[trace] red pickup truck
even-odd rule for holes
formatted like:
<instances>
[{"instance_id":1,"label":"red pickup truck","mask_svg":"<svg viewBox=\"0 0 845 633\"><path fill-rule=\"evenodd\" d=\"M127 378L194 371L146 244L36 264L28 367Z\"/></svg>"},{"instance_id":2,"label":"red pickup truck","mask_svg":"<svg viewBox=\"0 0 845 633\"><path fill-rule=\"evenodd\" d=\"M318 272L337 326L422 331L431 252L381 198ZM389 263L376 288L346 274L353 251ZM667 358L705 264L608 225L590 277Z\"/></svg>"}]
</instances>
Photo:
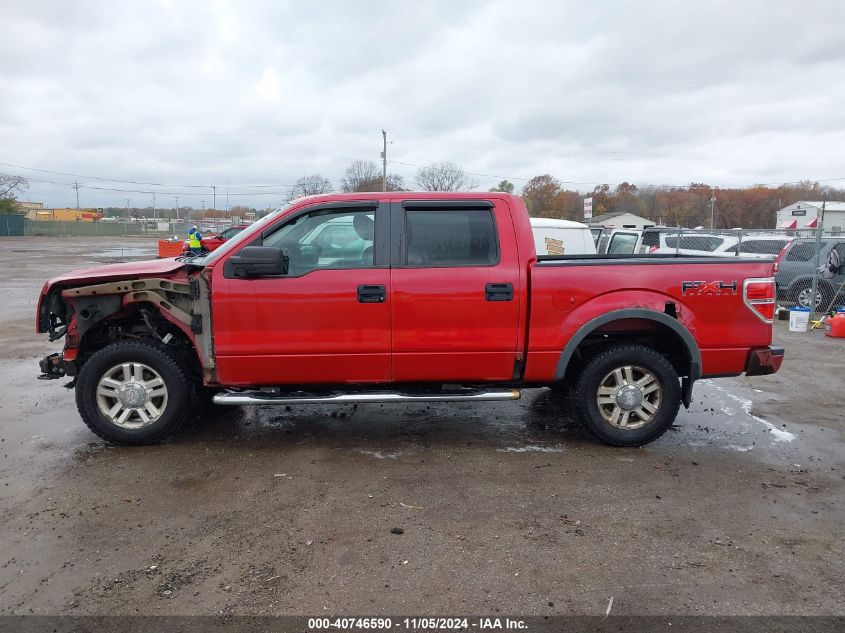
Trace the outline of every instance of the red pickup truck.
<instances>
[{"instance_id":1,"label":"red pickup truck","mask_svg":"<svg viewBox=\"0 0 845 633\"><path fill-rule=\"evenodd\" d=\"M151 443L173 433L205 394L219 405L518 400L521 388L545 386L570 392L580 420L606 443L623 446L641 445L660 436L673 422L682 403L688 407L694 382L703 377L771 374L780 368L784 350L770 345L775 296L772 261L758 259L620 255L537 256L527 210L521 198L501 193L393 193L328 194L301 199L253 224L207 256L115 264L75 272L52 279L43 288L37 308L37 331L65 341L64 351L41 360L42 378L73 377L79 414L94 433L119 444Z\"/></svg>"}]
</instances>

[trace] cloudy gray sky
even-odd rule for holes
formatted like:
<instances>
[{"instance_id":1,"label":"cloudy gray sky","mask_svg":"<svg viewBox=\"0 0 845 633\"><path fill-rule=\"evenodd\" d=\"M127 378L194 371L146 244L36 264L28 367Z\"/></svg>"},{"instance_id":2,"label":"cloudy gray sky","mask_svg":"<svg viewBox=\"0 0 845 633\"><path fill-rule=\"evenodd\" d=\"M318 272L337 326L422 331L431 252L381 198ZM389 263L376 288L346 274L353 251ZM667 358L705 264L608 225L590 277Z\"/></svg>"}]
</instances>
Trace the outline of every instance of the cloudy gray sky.
<instances>
[{"instance_id":1,"label":"cloudy gray sky","mask_svg":"<svg viewBox=\"0 0 845 633\"><path fill-rule=\"evenodd\" d=\"M173 206L173 193L180 193L180 203L210 206L211 184L219 185L217 207L224 207L227 180L233 193L257 192L239 185L292 183L301 175L317 172L336 182L352 158L379 160L382 127L388 130L390 168L411 183L418 164L451 160L475 175L481 189L508 177L520 187L530 177L547 172L583 191L598 183L682 184L692 181L728 185L845 177L845 59L843 2L748 1L605 2L461 1L430 2L376 1L315 2L149 0L126 2L4 0L0 34L0 75L4 96L0 114L0 163L80 175L82 205L151 205L150 193L97 190L93 187L159 192L159 205ZM70 206L74 177L2 166L0 170L30 177L29 199ZM277 205L285 196L278 186L265 195L230 196L230 204ZM91 177L169 185L160 187L96 180Z\"/></svg>"}]
</instances>

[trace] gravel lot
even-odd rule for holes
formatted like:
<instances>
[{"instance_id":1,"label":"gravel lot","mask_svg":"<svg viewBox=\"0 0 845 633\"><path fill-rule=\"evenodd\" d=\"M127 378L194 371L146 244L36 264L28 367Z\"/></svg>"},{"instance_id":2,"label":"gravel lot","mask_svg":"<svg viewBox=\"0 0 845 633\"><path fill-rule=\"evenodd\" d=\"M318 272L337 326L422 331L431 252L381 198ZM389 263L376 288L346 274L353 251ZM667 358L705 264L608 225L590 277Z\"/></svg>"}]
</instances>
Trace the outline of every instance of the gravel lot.
<instances>
[{"instance_id":1,"label":"gravel lot","mask_svg":"<svg viewBox=\"0 0 845 633\"><path fill-rule=\"evenodd\" d=\"M519 403L292 408L219 408L164 446L112 448L87 432L62 381L38 382L37 358L59 348L33 333L35 301L44 279L65 271L111 261L153 246L151 241L42 238L1 238L0 333L0 614L395 614L498 613L603 615L612 596L614 614L844 614L845 456L843 436L845 341L826 338L821 332L790 334L784 321L776 323L776 340L787 347L782 373L763 379L726 379L698 384L692 408L680 414L677 428L644 449L612 449L578 434L568 421L567 406L547 390L530 390Z\"/></svg>"}]
</instances>

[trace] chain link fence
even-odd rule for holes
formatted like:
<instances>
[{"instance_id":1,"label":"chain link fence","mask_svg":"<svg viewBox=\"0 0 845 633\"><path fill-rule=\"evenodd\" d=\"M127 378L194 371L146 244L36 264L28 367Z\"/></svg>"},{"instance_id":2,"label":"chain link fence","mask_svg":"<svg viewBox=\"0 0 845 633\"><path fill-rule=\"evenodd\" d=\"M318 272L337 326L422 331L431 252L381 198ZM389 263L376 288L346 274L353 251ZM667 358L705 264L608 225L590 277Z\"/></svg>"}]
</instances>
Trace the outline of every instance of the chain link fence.
<instances>
[{"instance_id":1,"label":"chain link fence","mask_svg":"<svg viewBox=\"0 0 845 633\"><path fill-rule=\"evenodd\" d=\"M24 227L24 235L31 236L76 237L141 236L149 233L141 223L125 222L118 221L112 222L74 221L40 221L26 219Z\"/></svg>"},{"instance_id":2,"label":"chain link fence","mask_svg":"<svg viewBox=\"0 0 845 633\"><path fill-rule=\"evenodd\" d=\"M599 254L678 255L727 258L732 257L755 258L773 261L773 273L776 280L778 305L787 308L813 308L813 312L828 313L845 304L845 233L817 232L813 229L797 230L749 230L745 229L715 230L654 227L648 229L604 228L597 237L596 247Z\"/></svg>"},{"instance_id":3,"label":"chain link fence","mask_svg":"<svg viewBox=\"0 0 845 633\"><path fill-rule=\"evenodd\" d=\"M22 232L8 234L34 236L75 237L143 236L163 238L174 236L185 238L190 228L195 224L199 226L202 234L207 237L224 231L232 225L232 221L209 223L211 222L196 223L189 221L126 221L122 220L112 221L67 221L49 220L37 221L15 216L11 219L20 219ZM4 228L3 220L0 216L0 234Z\"/></svg>"}]
</instances>

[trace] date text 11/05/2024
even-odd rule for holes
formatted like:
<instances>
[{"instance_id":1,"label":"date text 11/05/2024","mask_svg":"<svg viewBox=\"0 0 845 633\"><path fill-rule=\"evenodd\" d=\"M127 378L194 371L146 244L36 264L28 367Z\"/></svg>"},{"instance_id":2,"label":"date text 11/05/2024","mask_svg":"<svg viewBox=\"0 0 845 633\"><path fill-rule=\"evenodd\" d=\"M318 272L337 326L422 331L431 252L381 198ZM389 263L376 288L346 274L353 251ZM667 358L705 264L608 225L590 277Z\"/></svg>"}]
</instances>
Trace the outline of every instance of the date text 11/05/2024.
<instances>
[{"instance_id":1,"label":"date text 11/05/2024","mask_svg":"<svg viewBox=\"0 0 845 633\"><path fill-rule=\"evenodd\" d=\"M379 617L356 617L338 618L325 617L323 618L309 618L307 625L308 631L335 630L388 630L396 628L412 631L423 630L464 630L474 629L483 630L524 630L528 628L526 622L520 619L493 617L480 617L476 618L458 617L406 617L398 619Z\"/></svg>"}]
</instances>

